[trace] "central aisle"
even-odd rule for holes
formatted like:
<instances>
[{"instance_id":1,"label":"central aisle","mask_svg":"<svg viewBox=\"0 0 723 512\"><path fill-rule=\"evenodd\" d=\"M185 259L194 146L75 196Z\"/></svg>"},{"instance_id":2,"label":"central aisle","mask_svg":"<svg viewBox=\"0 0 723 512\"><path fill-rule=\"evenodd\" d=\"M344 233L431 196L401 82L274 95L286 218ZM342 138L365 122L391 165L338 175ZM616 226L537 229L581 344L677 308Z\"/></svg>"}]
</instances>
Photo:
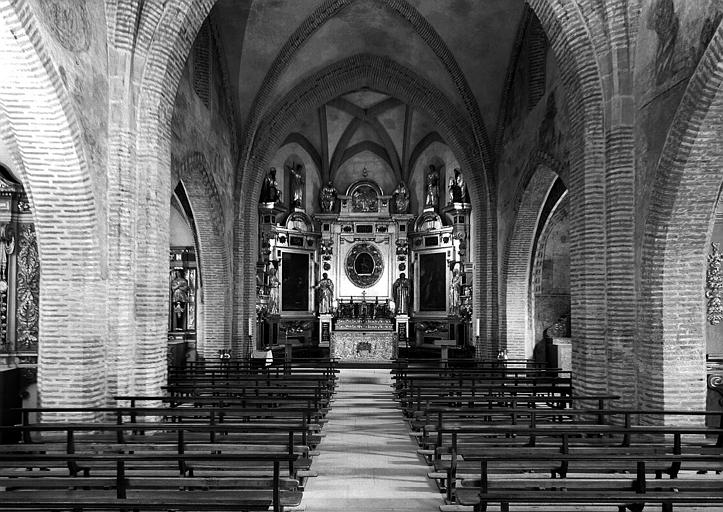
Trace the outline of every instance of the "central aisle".
<instances>
[{"instance_id":1,"label":"central aisle","mask_svg":"<svg viewBox=\"0 0 723 512\"><path fill-rule=\"evenodd\" d=\"M342 369L332 409L327 416L329 420L324 429L326 436L319 447L320 455L314 459L313 469L318 471L318 476L309 479L302 502L307 512L338 511L347 512L367 512L371 510L437 512L443 500L435 485L426 476L429 469L416 453L417 446L411 439L405 422L393 399L389 370L355 369Z\"/></svg>"}]
</instances>

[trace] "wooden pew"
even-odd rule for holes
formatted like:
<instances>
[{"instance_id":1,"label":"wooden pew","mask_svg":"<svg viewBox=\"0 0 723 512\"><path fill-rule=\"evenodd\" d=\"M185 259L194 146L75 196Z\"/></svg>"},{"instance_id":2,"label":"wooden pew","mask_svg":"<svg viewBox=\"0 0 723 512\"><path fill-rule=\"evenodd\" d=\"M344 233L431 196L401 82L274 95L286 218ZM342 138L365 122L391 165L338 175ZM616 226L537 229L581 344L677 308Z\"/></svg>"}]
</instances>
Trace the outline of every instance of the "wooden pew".
<instances>
[{"instance_id":1,"label":"wooden pew","mask_svg":"<svg viewBox=\"0 0 723 512\"><path fill-rule=\"evenodd\" d=\"M285 506L298 506L301 500L301 493L294 490L295 481L280 477L280 464L289 460L288 455L194 454L170 454L46 454L24 455L0 454L0 465L19 463L33 470L20 477L0 476L0 510L13 510L31 508L49 510L67 509L120 510L136 509L165 510L267 510L272 505L274 512L282 512ZM183 475L169 475L166 468L183 464L192 468L203 464L270 462L273 466L273 478L248 478L230 474L226 477L206 477L199 473L191 477ZM111 476L59 476L40 470L49 466L68 463L105 467L112 472ZM158 471L158 477L147 474L142 477L128 476L128 471L138 464Z\"/></svg>"},{"instance_id":2,"label":"wooden pew","mask_svg":"<svg viewBox=\"0 0 723 512\"><path fill-rule=\"evenodd\" d=\"M0 431L19 431L25 442L18 444L0 444L0 453L11 455L25 454L29 455L40 454L111 453L128 452L157 454L163 452L179 454L196 452L209 453L224 453L263 454L270 453L285 454L290 458L288 476L302 480L316 474L308 469L311 463L308 447L296 441L300 434L302 438L309 432L309 425L287 425L265 426L261 429L252 424L225 425L161 424L153 422L144 424L137 423L124 425L101 423L45 423L20 426L0 427ZM88 474L91 468L79 467L70 467L71 474ZM269 469L257 466L247 473L258 476L260 471ZM266 442L258 442L263 435ZM184 468L178 468L182 473L186 472Z\"/></svg>"},{"instance_id":3,"label":"wooden pew","mask_svg":"<svg viewBox=\"0 0 723 512\"><path fill-rule=\"evenodd\" d=\"M664 512L672 512L675 505L694 505L698 507L714 507L718 511L723 504L723 481L719 478L704 478L694 475L687 475L667 480L648 480L649 466L687 465L693 467L699 464L716 464L723 470L723 460L720 455L622 455L597 452L583 455L560 454L553 457L554 462L588 468L587 476L582 477L570 474L562 478L515 477L509 470L511 463L521 467L532 466L541 461L551 461L550 456L537 454L519 455L494 455L484 456L479 459L479 481L469 482L456 492L457 502L462 505L473 506L475 511L485 511L490 503L499 503L502 511L510 511L510 504L530 505L591 504L608 504L617 505L620 511L630 510L641 511L646 504L659 504ZM605 473L612 463L622 467L634 467L633 476L622 473ZM515 511L526 510L516 506ZM589 473L596 473L592 479Z\"/></svg>"},{"instance_id":4,"label":"wooden pew","mask_svg":"<svg viewBox=\"0 0 723 512\"><path fill-rule=\"evenodd\" d=\"M117 407L104 407L86 408L64 407L26 408L17 409L21 412L24 425L29 424L29 418L31 414L65 414L71 417L83 414L93 414L103 417L115 418L118 424L138 422L138 418L162 418L167 422L176 422L197 423L211 425L222 423L229 424L241 422L245 423L272 424L321 424L323 421L320 414L314 408L294 406L262 407L244 407L237 406L233 407Z\"/></svg>"},{"instance_id":5,"label":"wooden pew","mask_svg":"<svg viewBox=\"0 0 723 512\"><path fill-rule=\"evenodd\" d=\"M328 404L326 400L306 395L263 395L259 397L206 397L202 396L190 397L166 396L117 396L113 398L120 402L128 402L130 409L146 402L168 404L168 407L218 408L223 409L228 407L232 408L245 407L258 408L265 405L272 407L288 406L299 407L306 407L317 412L319 417L323 417L328 410ZM303 433L303 438L300 442L313 448L320 443L323 433L317 429ZM265 441L264 436L259 437Z\"/></svg>"},{"instance_id":6,"label":"wooden pew","mask_svg":"<svg viewBox=\"0 0 723 512\"><path fill-rule=\"evenodd\" d=\"M722 436L723 429L702 427L632 426L563 424L532 427L521 425L492 425L437 427L439 437L446 434L448 441L434 448L439 455L447 455L445 459L438 457L434 462L434 470L428 474L447 494L447 499L453 501L455 484L458 479L467 479L480 477L469 473L477 470L473 462L492 455L512 456L533 454L537 456L535 467L512 464L509 469L512 474L531 470L548 473L553 477L564 477L570 472L604 471L601 467L569 467L567 460L557 465L557 454L574 454L579 455L605 453L609 455L618 454L626 456L633 454L642 456L667 454L672 455L723 455L723 448L717 447L714 441L707 442L698 440L706 435ZM682 468L678 465L655 467L657 477L666 473L675 478L682 469L701 470L717 469L706 467ZM621 471L630 469L614 463L606 471ZM684 443L684 435L694 438L691 442Z\"/></svg>"}]
</instances>

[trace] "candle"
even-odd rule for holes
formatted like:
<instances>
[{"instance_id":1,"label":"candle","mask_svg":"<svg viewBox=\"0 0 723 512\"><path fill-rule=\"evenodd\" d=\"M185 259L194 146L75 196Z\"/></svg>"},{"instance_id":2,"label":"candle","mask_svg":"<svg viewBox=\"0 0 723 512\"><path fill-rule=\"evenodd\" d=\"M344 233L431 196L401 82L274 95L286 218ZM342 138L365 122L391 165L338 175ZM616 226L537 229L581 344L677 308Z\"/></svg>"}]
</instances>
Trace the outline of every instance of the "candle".
<instances>
[{"instance_id":1,"label":"candle","mask_svg":"<svg viewBox=\"0 0 723 512\"><path fill-rule=\"evenodd\" d=\"M478 316L475 321L475 336L479 337L480 336L481 328L481 320Z\"/></svg>"},{"instance_id":2,"label":"candle","mask_svg":"<svg viewBox=\"0 0 723 512\"><path fill-rule=\"evenodd\" d=\"M253 332L253 327L254 321L252 317L249 317L248 320L248 332L250 336Z\"/></svg>"}]
</instances>

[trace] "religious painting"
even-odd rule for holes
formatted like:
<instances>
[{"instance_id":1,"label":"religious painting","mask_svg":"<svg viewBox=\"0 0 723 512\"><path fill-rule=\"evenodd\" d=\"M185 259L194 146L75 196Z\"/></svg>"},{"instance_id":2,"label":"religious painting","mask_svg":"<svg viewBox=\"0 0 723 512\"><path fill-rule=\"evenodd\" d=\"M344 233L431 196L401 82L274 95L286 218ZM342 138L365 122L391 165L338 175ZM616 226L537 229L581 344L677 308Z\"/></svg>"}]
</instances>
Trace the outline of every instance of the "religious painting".
<instances>
[{"instance_id":1,"label":"religious painting","mask_svg":"<svg viewBox=\"0 0 723 512\"><path fill-rule=\"evenodd\" d=\"M378 282L383 272L384 267L383 256L377 247L370 243L362 242L364 243L358 243L352 247L347 256L346 261L345 268L347 276L352 283L361 288L369 288Z\"/></svg>"},{"instance_id":2,"label":"religious painting","mask_svg":"<svg viewBox=\"0 0 723 512\"><path fill-rule=\"evenodd\" d=\"M356 213L378 212L378 194L376 189L370 184L361 184L356 186L351 194L352 202L352 211Z\"/></svg>"},{"instance_id":3,"label":"religious painting","mask_svg":"<svg viewBox=\"0 0 723 512\"><path fill-rule=\"evenodd\" d=\"M419 290L419 310L422 312L446 312L446 257L445 252L436 252L434 253L420 254L419 259L419 281L417 289Z\"/></svg>"},{"instance_id":4,"label":"religious painting","mask_svg":"<svg viewBox=\"0 0 723 512\"><path fill-rule=\"evenodd\" d=\"M309 311L309 254L296 252L285 251L282 255L282 291L281 295L282 311Z\"/></svg>"}]
</instances>

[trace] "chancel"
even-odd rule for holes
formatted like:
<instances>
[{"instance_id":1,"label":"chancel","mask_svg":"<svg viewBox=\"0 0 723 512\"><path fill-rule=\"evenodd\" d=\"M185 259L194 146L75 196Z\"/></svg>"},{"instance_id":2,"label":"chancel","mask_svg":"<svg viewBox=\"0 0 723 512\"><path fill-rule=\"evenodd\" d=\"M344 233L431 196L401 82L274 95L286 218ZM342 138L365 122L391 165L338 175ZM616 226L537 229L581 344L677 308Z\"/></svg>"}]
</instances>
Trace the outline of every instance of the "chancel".
<instances>
[{"instance_id":1,"label":"chancel","mask_svg":"<svg viewBox=\"0 0 723 512\"><path fill-rule=\"evenodd\" d=\"M723 2L711 0L0 0L0 512L22 510L407 511L722 511L723 492Z\"/></svg>"}]
</instances>

